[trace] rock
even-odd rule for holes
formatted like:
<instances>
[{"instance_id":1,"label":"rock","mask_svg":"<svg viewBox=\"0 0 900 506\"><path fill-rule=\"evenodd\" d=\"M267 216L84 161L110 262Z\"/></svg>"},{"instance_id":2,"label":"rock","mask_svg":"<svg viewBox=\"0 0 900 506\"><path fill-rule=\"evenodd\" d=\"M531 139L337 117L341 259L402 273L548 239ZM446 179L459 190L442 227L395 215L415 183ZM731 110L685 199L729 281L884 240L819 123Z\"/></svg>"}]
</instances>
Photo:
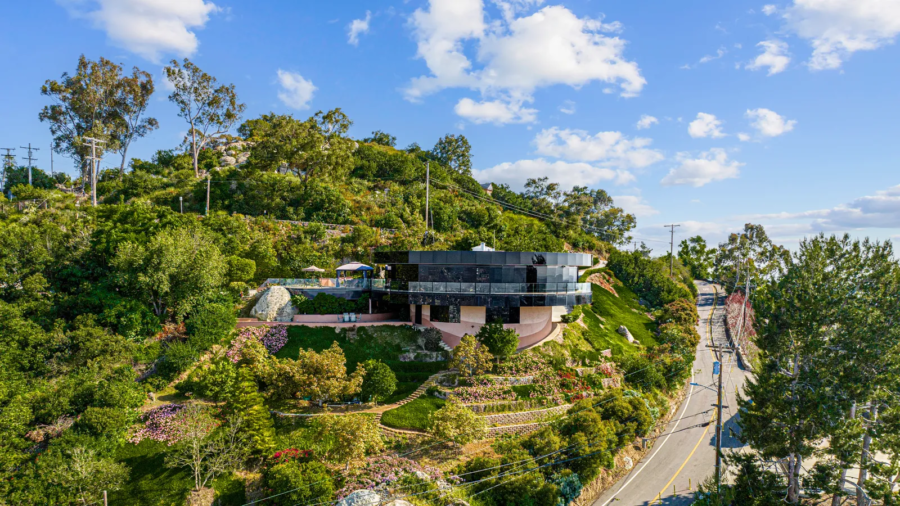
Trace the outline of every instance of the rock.
<instances>
[{"instance_id":1,"label":"rock","mask_svg":"<svg viewBox=\"0 0 900 506\"><path fill-rule=\"evenodd\" d=\"M635 341L634 337L632 335L628 329L624 326L620 326L617 330L618 333L623 336L627 339L629 343L634 343Z\"/></svg>"},{"instance_id":2,"label":"rock","mask_svg":"<svg viewBox=\"0 0 900 506\"><path fill-rule=\"evenodd\" d=\"M245 163L249 158L251 153L247 152L242 152L237 155L237 159L236 160L238 165Z\"/></svg>"},{"instance_id":3,"label":"rock","mask_svg":"<svg viewBox=\"0 0 900 506\"><path fill-rule=\"evenodd\" d=\"M237 162L237 161L234 157L230 156L224 156L220 158L219 163L223 166L235 166Z\"/></svg>"},{"instance_id":4,"label":"rock","mask_svg":"<svg viewBox=\"0 0 900 506\"><path fill-rule=\"evenodd\" d=\"M397 499L385 504L387 505L385 506L413 506L412 504L404 500L400 499Z\"/></svg>"},{"instance_id":5,"label":"rock","mask_svg":"<svg viewBox=\"0 0 900 506\"><path fill-rule=\"evenodd\" d=\"M634 464L633 465L633 460L629 457L623 457L623 463L626 470L629 470L633 468Z\"/></svg>"},{"instance_id":6,"label":"rock","mask_svg":"<svg viewBox=\"0 0 900 506\"><path fill-rule=\"evenodd\" d=\"M259 299L254 307L251 311L251 315L263 321L291 322L294 315L298 314L298 310L292 304L290 298L290 293L286 288L278 286L273 286L268 289Z\"/></svg>"},{"instance_id":7,"label":"rock","mask_svg":"<svg viewBox=\"0 0 900 506\"><path fill-rule=\"evenodd\" d=\"M381 501L381 496L374 491L362 489L364 490L359 490L352 493L337 503L336 506L378 506Z\"/></svg>"},{"instance_id":8,"label":"rock","mask_svg":"<svg viewBox=\"0 0 900 506\"><path fill-rule=\"evenodd\" d=\"M215 490L211 488L203 488L191 492L186 502L187 506L211 506L215 499Z\"/></svg>"}]
</instances>

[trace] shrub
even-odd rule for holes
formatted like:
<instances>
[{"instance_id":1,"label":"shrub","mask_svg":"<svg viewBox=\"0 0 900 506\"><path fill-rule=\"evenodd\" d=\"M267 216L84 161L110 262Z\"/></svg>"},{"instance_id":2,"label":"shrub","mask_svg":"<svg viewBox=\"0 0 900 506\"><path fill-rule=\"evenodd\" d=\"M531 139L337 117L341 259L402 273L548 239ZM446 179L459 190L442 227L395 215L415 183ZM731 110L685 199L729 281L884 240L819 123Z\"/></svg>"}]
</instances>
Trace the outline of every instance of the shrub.
<instances>
[{"instance_id":1,"label":"shrub","mask_svg":"<svg viewBox=\"0 0 900 506\"><path fill-rule=\"evenodd\" d=\"M218 343L231 334L235 327L237 321L233 309L221 304L207 304L195 313L186 323L186 329L189 336L189 341L197 350L204 350Z\"/></svg>"},{"instance_id":2,"label":"shrub","mask_svg":"<svg viewBox=\"0 0 900 506\"><path fill-rule=\"evenodd\" d=\"M112 436L124 433L130 423L124 410L116 408L102 407L88 407L82 414L76 426L90 434L100 436Z\"/></svg>"},{"instance_id":3,"label":"shrub","mask_svg":"<svg viewBox=\"0 0 900 506\"><path fill-rule=\"evenodd\" d=\"M185 370L194 362L199 358L199 351L189 342L176 342L169 344L163 357L159 360L157 369L162 377L171 378Z\"/></svg>"},{"instance_id":4,"label":"shrub","mask_svg":"<svg viewBox=\"0 0 900 506\"><path fill-rule=\"evenodd\" d=\"M441 351L442 349L440 345L442 342L442 332L436 328L428 328L423 331L422 336L424 341L423 345L425 350L435 352Z\"/></svg>"},{"instance_id":5,"label":"shrub","mask_svg":"<svg viewBox=\"0 0 900 506\"><path fill-rule=\"evenodd\" d=\"M362 364L365 371L361 391L361 395L363 399L370 399L376 402L393 394L397 386L397 379L393 371L386 365L380 361L374 360L368 360Z\"/></svg>"},{"instance_id":6,"label":"shrub","mask_svg":"<svg viewBox=\"0 0 900 506\"><path fill-rule=\"evenodd\" d=\"M236 256L228 256L226 260L228 267L227 279L231 282L247 282L252 279L256 272L256 264L254 260L241 258Z\"/></svg>"},{"instance_id":7,"label":"shrub","mask_svg":"<svg viewBox=\"0 0 900 506\"><path fill-rule=\"evenodd\" d=\"M487 436L487 425L485 420L464 406L454 402L449 402L436 412L430 415L428 432L436 439L449 440L461 446L470 442L482 439Z\"/></svg>"},{"instance_id":8,"label":"shrub","mask_svg":"<svg viewBox=\"0 0 900 506\"><path fill-rule=\"evenodd\" d=\"M507 357L515 353L519 343L518 334L514 329L505 329L501 320L496 320L482 326L476 335L476 339L488 349L493 356L498 357Z\"/></svg>"},{"instance_id":9,"label":"shrub","mask_svg":"<svg viewBox=\"0 0 900 506\"><path fill-rule=\"evenodd\" d=\"M274 498L270 502L276 505L285 505L314 502L329 501L334 498L334 485L331 477L324 465L318 462L309 462L303 463L288 462L271 467L265 473L265 484L272 494L285 494Z\"/></svg>"},{"instance_id":10,"label":"shrub","mask_svg":"<svg viewBox=\"0 0 900 506\"><path fill-rule=\"evenodd\" d=\"M324 293L319 293L312 300L302 295L296 295L291 298L292 303L297 309L300 314L339 314L347 312L360 312L368 309L368 304L369 298L368 294L363 295L360 299L353 301Z\"/></svg>"}]
</instances>

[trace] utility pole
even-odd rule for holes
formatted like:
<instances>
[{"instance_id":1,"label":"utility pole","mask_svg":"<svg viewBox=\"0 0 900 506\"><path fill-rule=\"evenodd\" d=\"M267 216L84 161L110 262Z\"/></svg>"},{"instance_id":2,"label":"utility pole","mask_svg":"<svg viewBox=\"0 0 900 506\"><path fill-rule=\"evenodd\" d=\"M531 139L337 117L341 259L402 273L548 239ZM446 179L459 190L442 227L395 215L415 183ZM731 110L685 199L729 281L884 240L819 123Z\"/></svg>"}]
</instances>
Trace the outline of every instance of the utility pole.
<instances>
[{"instance_id":1,"label":"utility pole","mask_svg":"<svg viewBox=\"0 0 900 506\"><path fill-rule=\"evenodd\" d=\"M183 213L183 197L181 196L179 196L180 212L182 215Z\"/></svg>"},{"instance_id":2,"label":"utility pole","mask_svg":"<svg viewBox=\"0 0 900 506\"><path fill-rule=\"evenodd\" d=\"M108 506L108 495L106 490L104 490L103 493L103 504L104 506Z\"/></svg>"},{"instance_id":3,"label":"utility pole","mask_svg":"<svg viewBox=\"0 0 900 506\"><path fill-rule=\"evenodd\" d=\"M209 213L210 203L210 188L211 178L208 174L207 178L207 182L206 203L206 215L207 217Z\"/></svg>"},{"instance_id":4,"label":"utility pole","mask_svg":"<svg viewBox=\"0 0 900 506\"><path fill-rule=\"evenodd\" d=\"M7 170L11 169L15 167L15 157L12 153L16 148L0 148L6 150L6 154L2 156L4 157L3 163L2 170L3 168L2 179L0 182L4 186L6 186Z\"/></svg>"},{"instance_id":5,"label":"utility pole","mask_svg":"<svg viewBox=\"0 0 900 506\"><path fill-rule=\"evenodd\" d=\"M721 444L722 436L723 384L723 378L722 380L724 366L721 362L717 362L718 368L718 391L717 414L716 437L716 460L715 464L716 476L716 485L717 495L720 494L722 460L722 453ZM723 354L716 353L720 358L725 356ZM711 313L710 318L713 318Z\"/></svg>"},{"instance_id":6,"label":"utility pole","mask_svg":"<svg viewBox=\"0 0 900 506\"><path fill-rule=\"evenodd\" d=\"M33 161L38 159L33 157L32 152L35 151L39 151L39 148L33 148L29 142L28 147L20 146L21 149L27 149L28 153L27 157L22 157L28 159L28 185L31 186L32 184L32 167Z\"/></svg>"},{"instance_id":7,"label":"utility pole","mask_svg":"<svg viewBox=\"0 0 900 506\"><path fill-rule=\"evenodd\" d=\"M425 211L426 231L428 230L429 210L430 186L430 166L429 161L426 161L426 209Z\"/></svg>"},{"instance_id":8,"label":"utility pole","mask_svg":"<svg viewBox=\"0 0 900 506\"><path fill-rule=\"evenodd\" d=\"M99 169L99 161L101 158L96 157L96 149L98 143L102 144L106 142L104 141L88 137L83 137L84 140L90 141L91 150L91 154L90 158L91 162L90 176L91 184L91 194L92 206L97 207L97 202L96 187L97 173ZM85 143L84 145L89 145Z\"/></svg>"},{"instance_id":9,"label":"utility pole","mask_svg":"<svg viewBox=\"0 0 900 506\"><path fill-rule=\"evenodd\" d=\"M54 176L54 170L53 149L53 145L51 141L50 151L50 155L51 167L50 166L51 178L55 177Z\"/></svg>"},{"instance_id":10,"label":"utility pole","mask_svg":"<svg viewBox=\"0 0 900 506\"><path fill-rule=\"evenodd\" d=\"M668 225L663 226L671 229L670 252L670 277L674 276L673 275L674 267L674 228L682 226L679 224L672 224Z\"/></svg>"}]
</instances>

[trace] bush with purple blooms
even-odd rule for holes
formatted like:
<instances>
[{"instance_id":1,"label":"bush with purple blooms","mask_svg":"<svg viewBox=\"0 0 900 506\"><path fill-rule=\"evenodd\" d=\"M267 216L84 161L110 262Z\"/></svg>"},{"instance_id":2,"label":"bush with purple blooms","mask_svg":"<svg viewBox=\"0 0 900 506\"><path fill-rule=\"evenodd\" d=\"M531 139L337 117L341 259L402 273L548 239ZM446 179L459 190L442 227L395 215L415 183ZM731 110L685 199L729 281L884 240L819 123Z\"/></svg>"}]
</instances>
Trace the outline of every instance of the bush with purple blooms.
<instances>
[{"instance_id":1,"label":"bush with purple blooms","mask_svg":"<svg viewBox=\"0 0 900 506\"><path fill-rule=\"evenodd\" d=\"M144 413L140 417L143 423L143 427L136 431L128 441L132 443L137 444L146 439L163 442L170 446L178 442L181 438L183 434L183 427L178 416L174 416L185 407L180 404L164 404Z\"/></svg>"},{"instance_id":2,"label":"bush with purple blooms","mask_svg":"<svg viewBox=\"0 0 900 506\"><path fill-rule=\"evenodd\" d=\"M281 350L288 341L288 337L287 326L283 325L270 326L264 325L263 326L245 327L240 330L237 337L233 341L226 355L232 362L237 363L242 359L241 351L248 341L260 341L270 353L274 354Z\"/></svg>"}]
</instances>

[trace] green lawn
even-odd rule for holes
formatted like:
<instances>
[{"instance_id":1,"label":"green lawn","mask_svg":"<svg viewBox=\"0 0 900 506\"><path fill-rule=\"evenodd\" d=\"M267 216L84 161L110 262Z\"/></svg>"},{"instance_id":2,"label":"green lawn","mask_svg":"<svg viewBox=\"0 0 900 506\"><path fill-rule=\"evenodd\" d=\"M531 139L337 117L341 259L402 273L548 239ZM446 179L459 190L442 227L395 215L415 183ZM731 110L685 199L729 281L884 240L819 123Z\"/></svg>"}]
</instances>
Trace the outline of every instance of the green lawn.
<instances>
[{"instance_id":1,"label":"green lawn","mask_svg":"<svg viewBox=\"0 0 900 506\"><path fill-rule=\"evenodd\" d=\"M418 387L421 383L421 381L417 382L416 381L410 382L397 382L397 388L393 394L387 398L380 401L380 404L389 404L398 402L410 396Z\"/></svg>"},{"instance_id":2,"label":"green lawn","mask_svg":"<svg viewBox=\"0 0 900 506\"><path fill-rule=\"evenodd\" d=\"M644 314L646 309L640 306L637 296L630 289L619 283L614 283L617 296L597 285L592 285L592 305L576 306L573 317L577 317L579 313L583 316L582 321L586 327L576 324L570 324L566 332L571 344L580 349L582 345L578 344L586 341L596 352L611 349L614 356L621 356L633 353L638 349L616 331L623 324L643 346L650 347L658 345L655 339L656 323ZM592 274L600 272L610 272L603 268L590 270L580 277L582 282ZM580 350L577 355L584 354Z\"/></svg>"},{"instance_id":3,"label":"green lawn","mask_svg":"<svg viewBox=\"0 0 900 506\"><path fill-rule=\"evenodd\" d=\"M429 415L444 406L445 402L444 400L429 396L422 396L415 400L400 407L388 411L384 413L381 419L381 423L386 426L401 429L411 429L426 430L428 422Z\"/></svg>"},{"instance_id":4,"label":"green lawn","mask_svg":"<svg viewBox=\"0 0 900 506\"><path fill-rule=\"evenodd\" d=\"M130 468L129 478L122 490L110 492L109 499L110 504L123 504L145 506L183 506L188 495L193 486L193 479L188 469L173 469L165 466L165 454L172 449L165 444L150 440L145 440L138 444L126 444L117 452L116 459ZM212 485L217 491L217 498L222 505L242 505L245 501L243 484L229 476L224 476L217 479Z\"/></svg>"},{"instance_id":5,"label":"green lawn","mask_svg":"<svg viewBox=\"0 0 900 506\"><path fill-rule=\"evenodd\" d=\"M347 340L347 330L324 327L290 326L288 330L288 342L275 356L279 358L296 358L300 349L310 349L319 352L329 348L335 340L343 350L347 360L348 373L354 371L358 363L371 359L377 359L386 362L395 360L403 352L403 348L414 345L420 333L410 327L384 326L358 328L356 339Z\"/></svg>"}]
</instances>

